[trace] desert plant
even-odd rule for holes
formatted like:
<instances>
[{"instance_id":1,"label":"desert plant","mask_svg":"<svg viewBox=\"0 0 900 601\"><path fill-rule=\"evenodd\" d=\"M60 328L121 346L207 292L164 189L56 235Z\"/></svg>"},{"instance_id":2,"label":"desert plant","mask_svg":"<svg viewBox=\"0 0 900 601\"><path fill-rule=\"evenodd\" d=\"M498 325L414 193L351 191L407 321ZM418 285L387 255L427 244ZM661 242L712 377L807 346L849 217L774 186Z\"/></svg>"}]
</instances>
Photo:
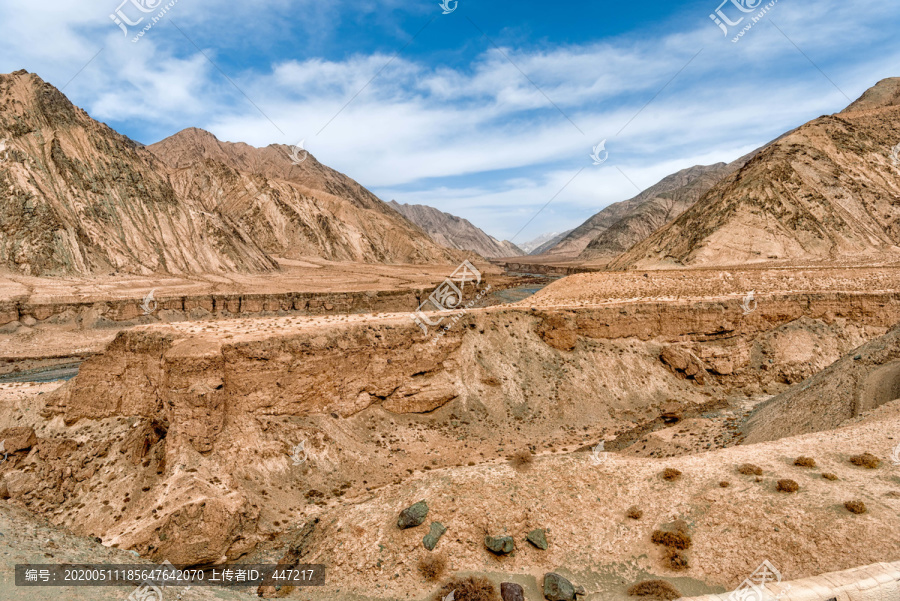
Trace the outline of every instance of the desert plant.
<instances>
[{"instance_id":1,"label":"desert plant","mask_svg":"<svg viewBox=\"0 0 900 601\"><path fill-rule=\"evenodd\" d=\"M822 476L825 479L833 481L838 480L838 476L836 474L830 473L823 473Z\"/></svg>"},{"instance_id":2,"label":"desert plant","mask_svg":"<svg viewBox=\"0 0 900 601\"><path fill-rule=\"evenodd\" d=\"M643 515L643 511L636 506L631 506L633 507L628 508L626 512L626 517L632 519L637 520L641 519Z\"/></svg>"},{"instance_id":3,"label":"desert plant","mask_svg":"<svg viewBox=\"0 0 900 601\"><path fill-rule=\"evenodd\" d=\"M782 479L777 481L777 485L776 487L779 492L793 493L798 491L799 487L798 483L792 480L788 479Z\"/></svg>"},{"instance_id":4,"label":"desert plant","mask_svg":"<svg viewBox=\"0 0 900 601\"><path fill-rule=\"evenodd\" d=\"M871 469L875 469L879 467L881 462L878 458L870 453L866 452L859 455L855 455L850 458L850 462L854 465Z\"/></svg>"},{"instance_id":5,"label":"desert plant","mask_svg":"<svg viewBox=\"0 0 900 601\"><path fill-rule=\"evenodd\" d=\"M740 465L737 469L738 472L743 475L751 475L760 476L763 474L763 470L759 467L752 464L746 463Z\"/></svg>"},{"instance_id":6,"label":"desert plant","mask_svg":"<svg viewBox=\"0 0 900 601\"><path fill-rule=\"evenodd\" d=\"M531 451L527 449L517 451L511 458L511 463L514 468L519 469L524 469L530 466L534 461L534 456Z\"/></svg>"},{"instance_id":7,"label":"desert plant","mask_svg":"<svg viewBox=\"0 0 900 601\"><path fill-rule=\"evenodd\" d=\"M464 578L455 578L446 583L438 592L434 601L441 601L453 592L455 601L495 601L498 597L498 591L491 581L484 577L478 576L471 576Z\"/></svg>"},{"instance_id":8,"label":"desert plant","mask_svg":"<svg viewBox=\"0 0 900 601\"><path fill-rule=\"evenodd\" d=\"M441 554L429 554L420 558L417 565L418 570L427 581L436 581L441 579L445 574L447 567L447 559L445 555Z\"/></svg>"},{"instance_id":9,"label":"desert plant","mask_svg":"<svg viewBox=\"0 0 900 601\"><path fill-rule=\"evenodd\" d=\"M681 531L671 531L655 530L651 536L651 540L654 544L661 545L668 548L682 550L689 549L693 541L688 533Z\"/></svg>"},{"instance_id":10,"label":"desert plant","mask_svg":"<svg viewBox=\"0 0 900 601\"><path fill-rule=\"evenodd\" d=\"M689 563L686 555L682 552L675 549L668 548L664 551L662 560L664 566L675 571L683 571L689 569Z\"/></svg>"},{"instance_id":11,"label":"desert plant","mask_svg":"<svg viewBox=\"0 0 900 601\"><path fill-rule=\"evenodd\" d=\"M816 463L814 459L809 457L801 456L795 460L794 465L796 466L803 467L812 468L816 467Z\"/></svg>"},{"instance_id":12,"label":"desert plant","mask_svg":"<svg viewBox=\"0 0 900 601\"><path fill-rule=\"evenodd\" d=\"M721 488L726 488L730 486L730 482L728 481L722 481L718 483Z\"/></svg>"},{"instance_id":13,"label":"desert plant","mask_svg":"<svg viewBox=\"0 0 900 601\"><path fill-rule=\"evenodd\" d=\"M682 476L682 472L676 469L672 468L666 468L662 474L663 479L667 481L672 481L676 480Z\"/></svg>"},{"instance_id":14,"label":"desert plant","mask_svg":"<svg viewBox=\"0 0 900 601\"><path fill-rule=\"evenodd\" d=\"M660 580L651 580L638 583L630 587L627 592L629 596L639 597L661 601L673 601L682 596L677 589L667 582Z\"/></svg>"},{"instance_id":15,"label":"desert plant","mask_svg":"<svg viewBox=\"0 0 900 601\"><path fill-rule=\"evenodd\" d=\"M857 514L863 514L867 512L867 508L863 501L856 500L852 500L854 501L849 501L844 504L845 508L852 513Z\"/></svg>"}]
</instances>

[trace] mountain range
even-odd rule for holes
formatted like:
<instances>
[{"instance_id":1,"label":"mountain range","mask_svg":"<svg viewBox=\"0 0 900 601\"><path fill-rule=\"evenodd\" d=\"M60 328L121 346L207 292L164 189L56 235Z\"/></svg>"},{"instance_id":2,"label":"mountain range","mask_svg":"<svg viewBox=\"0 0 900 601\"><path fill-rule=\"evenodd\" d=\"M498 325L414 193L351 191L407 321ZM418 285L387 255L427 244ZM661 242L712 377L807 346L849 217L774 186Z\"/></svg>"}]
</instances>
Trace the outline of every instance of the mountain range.
<instances>
[{"instance_id":1,"label":"mountain range","mask_svg":"<svg viewBox=\"0 0 900 601\"><path fill-rule=\"evenodd\" d=\"M633 198L605 208L542 253L547 260L572 260L604 265L609 269L640 269L697 266L720 266L775 262L840 262L848 260L892 260L900 244L899 204L900 157L893 159L900 136L900 78L892 78L881 81L839 114L817 118L731 163L691 167L669 176Z\"/></svg>"},{"instance_id":2,"label":"mountain range","mask_svg":"<svg viewBox=\"0 0 900 601\"><path fill-rule=\"evenodd\" d=\"M513 257L526 254L523 250L508 241L500 241L490 236L467 220L425 205L400 204L393 200L388 204L413 223L419 226L437 243L449 248L472 251L486 258Z\"/></svg>"},{"instance_id":3,"label":"mountain range","mask_svg":"<svg viewBox=\"0 0 900 601\"><path fill-rule=\"evenodd\" d=\"M0 267L28 275L84 275L113 273L174 274L271 271L278 269L278 258L316 257L330 260L388 263L454 263L461 255L438 245L423 232L353 180L319 163L311 154L292 161L290 147L277 145L261 148L219 141L208 132L191 128L151 146L143 146L96 121L36 75L20 71L0 77L0 188L5 192L0 203Z\"/></svg>"}]
</instances>

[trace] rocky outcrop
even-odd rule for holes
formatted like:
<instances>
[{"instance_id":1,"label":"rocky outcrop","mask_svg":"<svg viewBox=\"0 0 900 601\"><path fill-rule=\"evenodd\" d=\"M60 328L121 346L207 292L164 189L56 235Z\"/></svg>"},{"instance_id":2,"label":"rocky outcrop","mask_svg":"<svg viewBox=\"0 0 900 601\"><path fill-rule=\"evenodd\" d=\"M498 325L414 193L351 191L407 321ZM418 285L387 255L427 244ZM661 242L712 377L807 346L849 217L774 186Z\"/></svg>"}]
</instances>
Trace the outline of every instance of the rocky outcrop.
<instances>
[{"instance_id":1,"label":"rocky outcrop","mask_svg":"<svg viewBox=\"0 0 900 601\"><path fill-rule=\"evenodd\" d=\"M900 398L900 325L883 336L865 344L806 381L756 407L743 427L748 442L759 442L836 428L848 420L882 405Z\"/></svg>"},{"instance_id":2,"label":"rocky outcrop","mask_svg":"<svg viewBox=\"0 0 900 601\"><path fill-rule=\"evenodd\" d=\"M399 213L420 227L437 243L446 247L475 252L483 257L490 258L519 256L527 253L509 241L499 241L475 226L467 220L441 211L433 207L422 205L400 204L393 200L388 204Z\"/></svg>"}]
</instances>

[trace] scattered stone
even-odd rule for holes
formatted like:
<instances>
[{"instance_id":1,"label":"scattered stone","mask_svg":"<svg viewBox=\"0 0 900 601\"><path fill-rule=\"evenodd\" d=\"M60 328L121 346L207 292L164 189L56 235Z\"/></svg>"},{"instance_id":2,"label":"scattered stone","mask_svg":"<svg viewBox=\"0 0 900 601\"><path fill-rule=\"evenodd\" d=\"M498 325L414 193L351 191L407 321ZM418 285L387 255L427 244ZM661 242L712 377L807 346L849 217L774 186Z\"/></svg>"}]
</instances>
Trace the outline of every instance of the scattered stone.
<instances>
[{"instance_id":1,"label":"scattered stone","mask_svg":"<svg viewBox=\"0 0 900 601\"><path fill-rule=\"evenodd\" d=\"M575 598L575 589L570 581L558 574L554 573L548 573L544 575L543 588L544 597L549 601L573 601Z\"/></svg>"},{"instance_id":2,"label":"scattered stone","mask_svg":"<svg viewBox=\"0 0 900 601\"><path fill-rule=\"evenodd\" d=\"M542 550L548 550L548 543L547 543L545 530L541 529L535 529L527 534L526 540L536 547Z\"/></svg>"},{"instance_id":3,"label":"scattered stone","mask_svg":"<svg viewBox=\"0 0 900 601\"><path fill-rule=\"evenodd\" d=\"M424 523L426 517L429 510L426 501L423 500L403 510L400 514L398 520L398 528L405 529L418 526Z\"/></svg>"},{"instance_id":4,"label":"scattered stone","mask_svg":"<svg viewBox=\"0 0 900 601\"><path fill-rule=\"evenodd\" d=\"M494 537L486 536L484 542L488 549L492 552L499 555L503 555L511 553L514 549L514 541L512 537L508 536Z\"/></svg>"},{"instance_id":5,"label":"scattered stone","mask_svg":"<svg viewBox=\"0 0 900 601\"><path fill-rule=\"evenodd\" d=\"M576 597L579 596L584 596L586 595L586 591L584 587L582 586L576 586L575 589L575 593Z\"/></svg>"},{"instance_id":6,"label":"scattered stone","mask_svg":"<svg viewBox=\"0 0 900 601\"><path fill-rule=\"evenodd\" d=\"M500 587L502 601L525 601L523 586L515 583L503 582Z\"/></svg>"},{"instance_id":7,"label":"scattered stone","mask_svg":"<svg viewBox=\"0 0 900 601\"><path fill-rule=\"evenodd\" d=\"M434 550L439 540L448 529L439 522L432 522L429 533L423 538L423 546L430 551Z\"/></svg>"}]
</instances>

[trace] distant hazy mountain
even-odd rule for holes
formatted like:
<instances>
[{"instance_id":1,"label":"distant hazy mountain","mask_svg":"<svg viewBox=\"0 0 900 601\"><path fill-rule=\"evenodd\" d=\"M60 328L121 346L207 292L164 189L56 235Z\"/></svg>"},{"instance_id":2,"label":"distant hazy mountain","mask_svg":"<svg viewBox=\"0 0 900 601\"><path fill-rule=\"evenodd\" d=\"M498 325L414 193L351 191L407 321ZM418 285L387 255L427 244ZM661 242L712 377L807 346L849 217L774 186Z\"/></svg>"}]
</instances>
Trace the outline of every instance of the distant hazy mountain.
<instances>
[{"instance_id":1,"label":"distant hazy mountain","mask_svg":"<svg viewBox=\"0 0 900 601\"><path fill-rule=\"evenodd\" d=\"M528 242L519 244L520 248L529 254L541 254L541 249L551 247L571 232L571 230L562 233L556 232L546 233Z\"/></svg>"},{"instance_id":2,"label":"distant hazy mountain","mask_svg":"<svg viewBox=\"0 0 900 601\"><path fill-rule=\"evenodd\" d=\"M507 241L499 241L475 226L467 220L425 205L400 204L392 200L389 204L407 219L420 227L437 243L449 248L472 251L486 258L493 258L519 256L526 254L522 249Z\"/></svg>"}]
</instances>

